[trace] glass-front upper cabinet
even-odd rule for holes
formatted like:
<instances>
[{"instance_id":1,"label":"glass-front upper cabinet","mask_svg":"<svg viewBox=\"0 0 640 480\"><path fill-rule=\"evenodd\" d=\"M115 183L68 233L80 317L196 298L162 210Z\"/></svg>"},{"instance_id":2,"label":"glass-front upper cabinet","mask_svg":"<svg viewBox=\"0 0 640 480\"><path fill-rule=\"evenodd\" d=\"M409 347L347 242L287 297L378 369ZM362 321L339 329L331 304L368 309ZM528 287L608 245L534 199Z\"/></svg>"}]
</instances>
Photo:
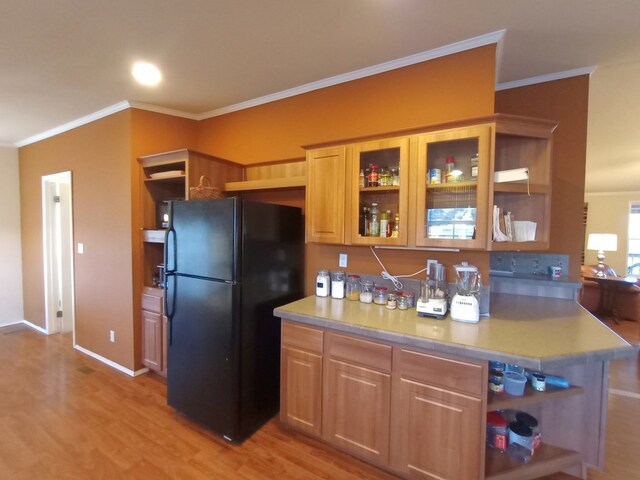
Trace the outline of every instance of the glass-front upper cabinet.
<instances>
[{"instance_id":1,"label":"glass-front upper cabinet","mask_svg":"<svg viewBox=\"0 0 640 480\"><path fill-rule=\"evenodd\" d=\"M349 224L347 230L350 234L350 243L369 245L407 245L407 218L409 182L409 137L404 137L366 142L352 145L349 149L349 191L347 220Z\"/></svg>"},{"instance_id":2,"label":"glass-front upper cabinet","mask_svg":"<svg viewBox=\"0 0 640 480\"><path fill-rule=\"evenodd\" d=\"M421 135L418 140L417 166L414 170L416 177L416 246L474 249L483 249L487 248L488 232L489 177L492 169L490 144L491 132L491 125L481 125L471 127L457 128Z\"/></svg>"}]
</instances>

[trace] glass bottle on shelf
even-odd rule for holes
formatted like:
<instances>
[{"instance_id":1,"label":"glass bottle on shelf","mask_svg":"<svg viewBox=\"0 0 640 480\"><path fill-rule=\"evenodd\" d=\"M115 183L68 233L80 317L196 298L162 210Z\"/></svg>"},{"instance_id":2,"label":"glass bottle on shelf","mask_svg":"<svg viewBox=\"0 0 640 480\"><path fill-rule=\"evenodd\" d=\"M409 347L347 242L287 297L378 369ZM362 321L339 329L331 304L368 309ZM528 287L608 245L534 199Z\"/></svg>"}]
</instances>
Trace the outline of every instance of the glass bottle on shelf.
<instances>
[{"instance_id":1,"label":"glass bottle on shelf","mask_svg":"<svg viewBox=\"0 0 640 480\"><path fill-rule=\"evenodd\" d=\"M398 238L399 236L399 214L396 214L395 217L391 231L391 235L390 236L394 238Z\"/></svg>"},{"instance_id":2,"label":"glass bottle on shelf","mask_svg":"<svg viewBox=\"0 0 640 480\"><path fill-rule=\"evenodd\" d=\"M378 204L373 202L370 211L370 230L369 232L370 236L376 237L380 236L380 213L378 209Z\"/></svg>"},{"instance_id":3,"label":"glass bottle on shelf","mask_svg":"<svg viewBox=\"0 0 640 480\"><path fill-rule=\"evenodd\" d=\"M362 169L360 170L359 179L359 186L362 187L360 188L365 187L365 181L364 170Z\"/></svg>"},{"instance_id":4,"label":"glass bottle on shelf","mask_svg":"<svg viewBox=\"0 0 640 480\"><path fill-rule=\"evenodd\" d=\"M392 185L395 186L399 186L400 184L399 167L393 167L395 168L391 168L392 181Z\"/></svg>"},{"instance_id":5,"label":"glass bottle on shelf","mask_svg":"<svg viewBox=\"0 0 640 480\"><path fill-rule=\"evenodd\" d=\"M378 166L373 164L371 166L370 164L369 183L369 187L378 187L379 185L379 177Z\"/></svg>"},{"instance_id":6,"label":"glass bottle on shelf","mask_svg":"<svg viewBox=\"0 0 640 480\"><path fill-rule=\"evenodd\" d=\"M382 237L386 237L387 235L387 231L389 220L388 212L384 211L380 214L380 229L379 236Z\"/></svg>"},{"instance_id":7,"label":"glass bottle on shelf","mask_svg":"<svg viewBox=\"0 0 640 480\"><path fill-rule=\"evenodd\" d=\"M368 166L364 171L364 187L369 187L370 185L369 181L370 179L370 172L371 170Z\"/></svg>"}]
</instances>

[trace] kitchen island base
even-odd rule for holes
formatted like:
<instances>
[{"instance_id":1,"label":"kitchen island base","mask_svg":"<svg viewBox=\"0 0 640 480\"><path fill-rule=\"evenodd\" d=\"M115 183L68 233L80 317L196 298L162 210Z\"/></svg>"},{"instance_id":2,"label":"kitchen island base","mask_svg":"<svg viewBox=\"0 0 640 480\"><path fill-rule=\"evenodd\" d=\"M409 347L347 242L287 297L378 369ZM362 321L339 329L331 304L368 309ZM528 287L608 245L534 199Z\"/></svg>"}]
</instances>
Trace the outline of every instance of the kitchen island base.
<instances>
[{"instance_id":1,"label":"kitchen island base","mask_svg":"<svg viewBox=\"0 0 640 480\"><path fill-rule=\"evenodd\" d=\"M275 310L283 318L282 339L281 404L280 419L284 424L328 443L339 449L404 478L520 480L533 479L561 471L585 479L587 467L602 468L604 457L604 439L607 399L608 360L600 354L538 360L545 373L564 377L572 383L569 389L549 388L541 393L526 385L524 396L496 395L488 390L488 361L484 358L487 352L476 352L468 347L464 356L450 345L426 342L424 347L380 337L380 331L362 328L354 333L354 325L302 314L285 306ZM543 442L526 465L486 446L486 415L489 411L515 409L529 413L540 421ZM442 324L430 319L416 319L423 331ZM332 302L305 299L299 302ZM496 359L500 359L501 352L495 352ZM535 361L523 358L523 363ZM399 324L403 317L395 317ZM624 342L619 345L625 351Z\"/></svg>"}]
</instances>

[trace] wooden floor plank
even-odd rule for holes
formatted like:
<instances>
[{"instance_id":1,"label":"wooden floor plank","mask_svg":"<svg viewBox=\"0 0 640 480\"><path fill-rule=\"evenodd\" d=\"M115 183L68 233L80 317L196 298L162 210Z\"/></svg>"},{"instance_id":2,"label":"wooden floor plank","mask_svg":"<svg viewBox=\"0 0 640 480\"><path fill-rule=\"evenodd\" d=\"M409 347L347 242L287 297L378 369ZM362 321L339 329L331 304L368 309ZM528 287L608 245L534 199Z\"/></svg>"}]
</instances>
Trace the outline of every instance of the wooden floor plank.
<instances>
[{"instance_id":1,"label":"wooden floor plank","mask_svg":"<svg viewBox=\"0 0 640 480\"><path fill-rule=\"evenodd\" d=\"M0 328L0 362L3 366L0 382L0 479L32 480L67 479L129 479L312 480L389 480L397 477L359 461L320 442L285 428L275 418L241 445L231 444L179 415L166 404L166 384L162 378L151 375L131 378L73 349L69 335L46 336L22 326ZM640 398L616 393L610 395L605 472L589 471L589 480L640 480L640 434ZM638 358L612 361L610 384L618 392L640 393ZM623 337L637 335L637 325L622 324L620 331ZM565 475L553 475L546 480L566 480Z\"/></svg>"}]
</instances>

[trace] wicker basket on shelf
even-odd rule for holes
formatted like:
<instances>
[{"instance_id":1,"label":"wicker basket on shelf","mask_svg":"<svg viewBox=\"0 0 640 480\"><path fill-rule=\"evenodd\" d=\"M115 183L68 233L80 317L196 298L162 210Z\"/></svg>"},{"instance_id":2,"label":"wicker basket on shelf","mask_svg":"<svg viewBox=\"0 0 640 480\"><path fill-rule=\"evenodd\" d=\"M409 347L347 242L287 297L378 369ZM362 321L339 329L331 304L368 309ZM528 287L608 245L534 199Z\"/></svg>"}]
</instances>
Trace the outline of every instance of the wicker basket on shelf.
<instances>
[{"instance_id":1,"label":"wicker basket on shelf","mask_svg":"<svg viewBox=\"0 0 640 480\"><path fill-rule=\"evenodd\" d=\"M214 199L225 198L222 192L219 188L211 186L211 182L207 176L204 175L200 177L199 184L194 187L190 187L190 193L189 198L190 200L207 199Z\"/></svg>"}]
</instances>

